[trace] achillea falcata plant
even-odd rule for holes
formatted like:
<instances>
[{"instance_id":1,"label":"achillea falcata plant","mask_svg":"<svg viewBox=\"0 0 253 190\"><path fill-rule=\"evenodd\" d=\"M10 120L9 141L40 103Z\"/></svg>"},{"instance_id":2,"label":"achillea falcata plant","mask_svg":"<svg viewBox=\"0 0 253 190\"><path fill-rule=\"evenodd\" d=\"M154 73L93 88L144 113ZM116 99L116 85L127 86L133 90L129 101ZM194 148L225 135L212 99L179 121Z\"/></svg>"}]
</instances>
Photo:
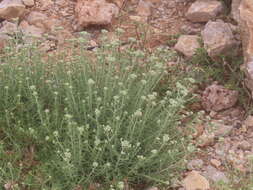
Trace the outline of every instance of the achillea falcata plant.
<instances>
[{"instance_id":1,"label":"achillea falcata plant","mask_svg":"<svg viewBox=\"0 0 253 190\"><path fill-rule=\"evenodd\" d=\"M160 48L151 53L133 48L136 40L132 37L123 51L119 41L108 42L91 52L86 51L83 45L86 39L72 40L76 44L83 44L77 48L72 48L60 54L54 54L45 57L37 46L9 47L2 58L0 68L0 116L1 156L0 165L1 169L0 184L5 184L10 180L20 188L26 187L32 189L73 189L79 185L85 188L91 184L97 183L108 189L122 189L123 181L127 180L129 184L142 183L150 183L169 184L171 178L167 177L180 168L180 164L186 154L184 146L187 140L178 129L181 117L180 112L190 98L187 88L183 84L189 79L177 78L177 83L166 68L166 64L173 58L174 53L168 50ZM158 90L160 85L164 85L166 90L162 93ZM168 79L165 84L160 82L164 78ZM9 156L7 152L11 153L16 156Z\"/></svg>"}]
</instances>

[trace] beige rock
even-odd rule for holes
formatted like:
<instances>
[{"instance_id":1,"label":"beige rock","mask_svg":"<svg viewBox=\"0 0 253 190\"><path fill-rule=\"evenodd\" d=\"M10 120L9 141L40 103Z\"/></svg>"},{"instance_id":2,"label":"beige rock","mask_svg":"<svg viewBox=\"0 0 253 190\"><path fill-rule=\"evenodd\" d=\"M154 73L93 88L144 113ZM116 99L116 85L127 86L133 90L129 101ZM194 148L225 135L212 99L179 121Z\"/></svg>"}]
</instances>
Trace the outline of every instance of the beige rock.
<instances>
[{"instance_id":1,"label":"beige rock","mask_svg":"<svg viewBox=\"0 0 253 190\"><path fill-rule=\"evenodd\" d=\"M13 34L17 32L18 31L17 24L16 24L6 21L5 20L2 24L4 25L0 28L0 34L12 35Z\"/></svg>"},{"instance_id":2,"label":"beige rock","mask_svg":"<svg viewBox=\"0 0 253 190\"><path fill-rule=\"evenodd\" d=\"M238 99L238 95L239 95L237 91L227 89L220 85L217 85L217 83L215 83L207 87L203 93L202 98L202 105L207 111L211 111L211 110L215 111L219 111L233 107L236 103Z\"/></svg>"},{"instance_id":3,"label":"beige rock","mask_svg":"<svg viewBox=\"0 0 253 190\"><path fill-rule=\"evenodd\" d=\"M40 9L42 10L46 10L52 6L54 4L52 0L38 0L38 1L40 4Z\"/></svg>"},{"instance_id":4,"label":"beige rock","mask_svg":"<svg viewBox=\"0 0 253 190\"><path fill-rule=\"evenodd\" d=\"M197 145L200 147L203 147L211 145L214 143L215 134L210 132L205 131L202 135L198 137L197 141Z\"/></svg>"},{"instance_id":5,"label":"beige rock","mask_svg":"<svg viewBox=\"0 0 253 190\"><path fill-rule=\"evenodd\" d=\"M214 21L209 21L205 26L204 30L201 33L204 42L204 46L208 53L210 57L215 57L222 54L225 54L235 46L235 42L232 30L231 29L229 24L222 22L224 21L219 20L219 21L212 22Z\"/></svg>"},{"instance_id":6,"label":"beige rock","mask_svg":"<svg viewBox=\"0 0 253 190\"><path fill-rule=\"evenodd\" d=\"M228 136L231 132L233 130L233 126L231 125L225 125L222 123L217 121L213 121L212 124L213 129L212 129L215 136L216 137L221 137Z\"/></svg>"},{"instance_id":7,"label":"beige rock","mask_svg":"<svg viewBox=\"0 0 253 190\"><path fill-rule=\"evenodd\" d=\"M215 159L211 159L210 161L213 166L217 168L221 166L221 162L220 161Z\"/></svg>"},{"instance_id":8,"label":"beige rock","mask_svg":"<svg viewBox=\"0 0 253 190\"><path fill-rule=\"evenodd\" d=\"M132 21L139 22L145 22L146 20L146 18L142 19L144 18L140 16L130 15L129 17Z\"/></svg>"},{"instance_id":9,"label":"beige rock","mask_svg":"<svg viewBox=\"0 0 253 190\"><path fill-rule=\"evenodd\" d=\"M206 22L214 18L224 10L224 9L223 5L221 1L211 0L213 1L198 0L192 4L188 10L186 14L187 19L188 19L193 22Z\"/></svg>"},{"instance_id":10,"label":"beige rock","mask_svg":"<svg viewBox=\"0 0 253 190\"><path fill-rule=\"evenodd\" d=\"M242 0L240 5L239 7L240 19L239 23L240 27L242 42L243 46L244 58L244 70L246 74L246 84L249 89L253 92L253 18L253 1L251 0Z\"/></svg>"},{"instance_id":11,"label":"beige rock","mask_svg":"<svg viewBox=\"0 0 253 190\"><path fill-rule=\"evenodd\" d=\"M19 28L23 33L24 34L28 37L30 37L41 38L43 33L45 32L44 30L33 25L29 25L28 22L24 21L22 21L19 26Z\"/></svg>"},{"instance_id":12,"label":"beige rock","mask_svg":"<svg viewBox=\"0 0 253 190\"><path fill-rule=\"evenodd\" d=\"M239 23L240 19L239 7L241 2L241 0L232 0L231 9L231 15L233 19Z\"/></svg>"},{"instance_id":13,"label":"beige rock","mask_svg":"<svg viewBox=\"0 0 253 190\"><path fill-rule=\"evenodd\" d=\"M123 6L124 0L107 0L108 2L116 4L117 6L121 8Z\"/></svg>"},{"instance_id":14,"label":"beige rock","mask_svg":"<svg viewBox=\"0 0 253 190\"><path fill-rule=\"evenodd\" d=\"M224 173L209 165L209 166L206 167L204 172L203 175L208 179L216 183L221 182L228 183L229 181L230 180L226 177L225 173Z\"/></svg>"},{"instance_id":15,"label":"beige rock","mask_svg":"<svg viewBox=\"0 0 253 190\"><path fill-rule=\"evenodd\" d=\"M4 47L5 47L7 43L10 38L8 35L4 34L0 34L0 53Z\"/></svg>"},{"instance_id":16,"label":"beige rock","mask_svg":"<svg viewBox=\"0 0 253 190\"><path fill-rule=\"evenodd\" d=\"M147 2L143 0L140 0L138 5L136 11L139 16L148 17L151 15L151 10L152 6L151 8L151 3Z\"/></svg>"},{"instance_id":17,"label":"beige rock","mask_svg":"<svg viewBox=\"0 0 253 190\"><path fill-rule=\"evenodd\" d=\"M22 0L24 5L28 6L31 7L29 6L34 6L35 3L34 0Z\"/></svg>"},{"instance_id":18,"label":"beige rock","mask_svg":"<svg viewBox=\"0 0 253 190\"><path fill-rule=\"evenodd\" d=\"M192 160L187 163L187 169L190 170L198 170L202 168L204 164L203 160L199 159L194 159L196 160Z\"/></svg>"},{"instance_id":19,"label":"beige rock","mask_svg":"<svg viewBox=\"0 0 253 190\"><path fill-rule=\"evenodd\" d=\"M251 149L253 146L253 145L251 145L248 141L244 140L243 141L239 143L238 147L244 150L251 150Z\"/></svg>"},{"instance_id":20,"label":"beige rock","mask_svg":"<svg viewBox=\"0 0 253 190\"><path fill-rule=\"evenodd\" d=\"M115 4L106 2L105 0L78 0L75 9L78 27L76 28L81 29L90 25L107 25L111 23L113 18L114 17L118 15L119 11L119 9Z\"/></svg>"},{"instance_id":21,"label":"beige rock","mask_svg":"<svg viewBox=\"0 0 253 190\"><path fill-rule=\"evenodd\" d=\"M204 29L201 33L204 42L204 46L207 51L209 55L209 56L214 57L220 55L220 54L226 52L224 51L232 47L233 41L232 42L233 38L232 30L228 26L221 22L215 22L209 21L206 25Z\"/></svg>"},{"instance_id":22,"label":"beige rock","mask_svg":"<svg viewBox=\"0 0 253 190\"><path fill-rule=\"evenodd\" d=\"M196 171L192 171L192 173L191 171L183 181L183 185L186 190L206 190L210 189L210 187L209 183L206 178L201 175Z\"/></svg>"},{"instance_id":23,"label":"beige rock","mask_svg":"<svg viewBox=\"0 0 253 190\"><path fill-rule=\"evenodd\" d=\"M175 46L175 49L180 52L184 54L187 57L192 57L195 53L197 49L201 47L199 43L199 37L196 35L181 35L178 40L178 41Z\"/></svg>"},{"instance_id":24,"label":"beige rock","mask_svg":"<svg viewBox=\"0 0 253 190\"><path fill-rule=\"evenodd\" d=\"M191 23L190 23L183 25L180 29L180 31L184 34L192 35L199 34L200 34L201 30L203 29L202 25L198 23L193 23L195 24Z\"/></svg>"},{"instance_id":25,"label":"beige rock","mask_svg":"<svg viewBox=\"0 0 253 190\"><path fill-rule=\"evenodd\" d=\"M57 19L48 17L44 14L36 11L32 11L28 16L26 20L31 25L33 25L39 28L41 28L47 31L54 31L57 27L61 26L61 22Z\"/></svg>"},{"instance_id":26,"label":"beige rock","mask_svg":"<svg viewBox=\"0 0 253 190\"><path fill-rule=\"evenodd\" d=\"M32 11L28 16L26 20L27 20L27 22L31 25L33 25L40 28L44 28L44 23L46 19L47 21L48 17L46 15L40 12L34 11Z\"/></svg>"},{"instance_id":27,"label":"beige rock","mask_svg":"<svg viewBox=\"0 0 253 190\"><path fill-rule=\"evenodd\" d=\"M249 128L253 127L253 116L251 115L249 115L243 123L247 128Z\"/></svg>"},{"instance_id":28,"label":"beige rock","mask_svg":"<svg viewBox=\"0 0 253 190\"><path fill-rule=\"evenodd\" d=\"M0 4L0 18L9 20L7 19L15 18L19 17L23 15L25 11L25 7L21 1L22 0L3 0Z\"/></svg>"}]
</instances>

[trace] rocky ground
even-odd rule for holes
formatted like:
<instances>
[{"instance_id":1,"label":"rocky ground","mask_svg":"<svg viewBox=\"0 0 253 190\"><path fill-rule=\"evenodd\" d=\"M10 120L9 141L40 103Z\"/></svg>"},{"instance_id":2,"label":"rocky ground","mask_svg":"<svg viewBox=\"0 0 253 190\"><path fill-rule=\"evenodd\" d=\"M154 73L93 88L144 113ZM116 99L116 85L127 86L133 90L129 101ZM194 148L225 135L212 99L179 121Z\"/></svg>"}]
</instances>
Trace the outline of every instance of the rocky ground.
<instances>
[{"instance_id":1,"label":"rocky ground","mask_svg":"<svg viewBox=\"0 0 253 190\"><path fill-rule=\"evenodd\" d=\"M99 45L99 36L103 28L107 29L112 37L114 29L119 27L127 31L124 37L137 36L136 24L143 25L143 31L147 27L150 32L147 43L147 48L153 48L161 45L168 46L167 41L173 36L181 34L173 48L179 52L187 59L193 57L197 48L202 47L201 40L211 59L215 60L219 55L238 51L243 43L245 61L244 68L247 77L246 82L247 86L252 89L252 77L253 37L252 23L253 13L253 2L249 0L233 0L230 13L227 1L209 0L110 0L6 0L0 0L0 49L4 47L7 41L14 35L21 32L24 43L30 43L32 36L43 40L43 49L47 52L57 51L66 44L66 39L79 36L81 31L86 31L90 33L90 46L95 47ZM237 178L231 178L231 170L239 172L241 176L246 176L253 181L249 176L252 175L253 169L249 161L253 159L253 116L246 114L242 108L238 107L238 92L228 89L214 82L200 94L202 102L203 113L200 117L200 121L194 125L193 142L199 149L195 157L187 161L187 170L182 176L183 180L174 184L175 188L182 190L200 190L215 189L214 184L219 182L230 183L240 186L241 180ZM157 189L155 186L150 189Z\"/></svg>"}]
</instances>

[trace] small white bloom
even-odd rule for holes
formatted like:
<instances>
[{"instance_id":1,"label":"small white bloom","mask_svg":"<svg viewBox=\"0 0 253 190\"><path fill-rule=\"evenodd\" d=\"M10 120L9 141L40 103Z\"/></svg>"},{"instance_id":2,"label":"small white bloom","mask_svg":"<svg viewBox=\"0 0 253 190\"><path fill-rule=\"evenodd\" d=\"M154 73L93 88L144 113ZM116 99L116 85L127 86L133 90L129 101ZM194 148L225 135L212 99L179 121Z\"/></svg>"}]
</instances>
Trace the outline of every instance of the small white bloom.
<instances>
[{"instance_id":1,"label":"small white bloom","mask_svg":"<svg viewBox=\"0 0 253 190\"><path fill-rule=\"evenodd\" d=\"M142 81L141 79L141 82L144 86L147 82L147 81L143 79Z\"/></svg>"},{"instance_id":2,"label":"small white bloom","mask_svg":"<svg viewBox=\"0 0 253 190\"><path fill-rule=\"evenodd\" d=\"M156 74L156 72L152 70L149 71L151 76L157 75Z\"/></svg>"},{"instance_id":3,"label":"small white bloom","mask_svg":"<svg viewBox=\"0 0 253 190\"><path fill-rule=\"evenodd\" d=\"M122 143L121 144L122 148L131 148L132 145L128 142L130 141L124 140L120 142Z\"/></svg>"},{"instance_id":4,"label":"small white bloom","mask_svg":"<svg viewBox=\"0 0 253 190\"><path fill-rule=\"evenodd\" d=\"M34 134L35 130L33 128L29 128L30 133L33 134Z\"/></svg>"},{"instance_id":5,"label":"small white bloom","mask_svg":"<svg viewBox=\"0 0 253 190\"><path fill-rule=\"evenodd\" d=\"M98 117L101 113L101 111L100 110L96 108L95 111L95 115Z\"/></svg>"},{"instance_id":6,"label":"small white bloom","mask_svg":"<svg viewBox=\"0 0 253 190\"><path fill-rule=\"evenodd\" d=\"M124 33L126 31L124 29L120 28L116 28L116 32L120 33Z\"/></svg>"},{"instance_id":7,"label":"small white bloom","mask_svg":"<svg viewBox=\"0 0 253 190\"><path fill-rule=\"evenodd\" d=\"M108 33L109 32L105 29L103 29L100 31L104 34Z\"/></svg>"},{"instance_id":8,"label":"small white bloom","mask_svg":"<svg viewBox=\"0 0 253 190\"><path fill-rule=\"evenodd\" d=\"M131 42L136 42L138 40L134 39L136 38L130 37L127 39Z\"/></svg>"},{"instance_id":9,"label":"small white bloom","mask_svg":"<svg viewBox=\"0 0 253 190\"><path fill-rule=\"evenodd\" d=\"M68 120L69 119L73 118L73 116L69 114L65 114L65 116Z\"/></svg>"},{"instance_id":10,"label":"small white bloom","mask_svg":"<svg viewBox=\"0 0 253 190\"><path fill-rule=\"evenodd\" d=\"M127 91L126 90L122 90L121 92L120 90L120 94L124 95L123 96L127 95Z\"/></svg>"},{"instance_id":11,"label":"small white bloom","mask_svg":"<svg viewBox=\"0 0 253 190\"><path fill-rule=\"evenodd\" d=\"M45 113L49 113L49 109L45 109Z\"/></svg>"},{"instance_id":12,"label":"small white bloom","mask_svg":"<svg viewBox=\"0 0 253 190\"><path fill-rule=\"evenodd\" d=\"M134 116L139 117L143 116L142 115L142 113L140 109L138 109L134 114Z\"/></svg>"},{"instance_id":13,"label":"small white bloom","mask_svg":"<svg viewBox=\"0 0 253 190\"><path fill-rule=\"evenodd\" d=\"M135 74L130 74L130 78L132 79L136 79L137 77L137 75Z\"/></svg>"},{"instance_id":14,"label":"small white bloom","mask_svg":"<svg viewBox=\"0 0 253 190\"><path fill-rule=\"evenodd\" d=\"M163 137L163 142L165 143L169 141L169 139L170 139L168 134L165 134Z\"/></svg>"},{"instance_id":15,"label":"small white bloom","mask_svg":"<svg viewBox=\"0 0 253 190\"><path fill-rule=\"evenodd\" d=\"M94 142L95 146L97 146L101 143L100 139L96 138Z\"/></svg>"},{"instance_id":16,"label":"small white bloom","mask_svg":"<svg viewBox=\"0 0 253 190\"><path fill-rule=\"evenodd\" d=\"M168 90L166 91L166 95L168 95L168 96L172 94L172 92Z\"/></svg>"},{"instance_id":17,"label":"small white bloom","mask_svg":"<svg viewBox=\"0 0 253 190\"><path fill-rule=\"evenodd\" d=\"M104 128L104 129L106 132L110 132L112 130L110 126L108 125L107 124Z\"/></svg>"},{"instance_id":18,"label":"small white bloom","mask_svg":"<svg viewBox=\"0 0 253 190\"><path fill-rule=\"evenodd\" d=\"M65 158L68 160L70 160L71 156L71 154L68 149L64 154Z\"/></svg>"},{"instance_id":19,"label":"small white bloom","mask_svg":"<svg viewBox=\"0 0 253 190\"><path fill-rule=\"evenodd\" d=\"M45 139L47 141L51 138L48 136L46 136Z\"/></svg>"},{"instance_id":20,"label":"small white bloom","mask_svg":"<svg viewBox=\"0 0 253 190\"><path fill-rule=\"evenodd\" d=\"M95 83L95 81L91 79L88 79L88 85L94 85Z\"/></svg>"},{"instance_id":21,"label":"small white bloom","mask_svg":"<svg viewBox=\"0 0 253 190\"><path fill-rule=\"evenodd\" d=\"M144 156L140 155L138 155L137 158L141 160L144 160L146 158Z\"/></svg>"},{"instance_id":22,"label":"small white bloom","mask_svg":"<svg viewBox=\"0 0 253 190\"><path fill-rule=\"evenodd\" d=\"M92 164L94 168L98 167L98 163L97 162L93 162L93 164Z\"/></svg>"},{"instance_id":23,"label":"small white bloom","mask_svg":"<svg viewBox=\"0 0 253 190\"><path fill-rule=\"evenodd\" d=\"M119 98L119 96L113 96L113 98L116 102Z\"/></svg>"},{"instance_id":24,"label":"small white bloom","mask_svg":"<svg viewBox=\"0 0 253 190\"><path fill-rule=\"evenodd\" d=\"M166 101L165 100L161 100L160 103L161 105L165 105L166 103Z\"/></svg>"},{"instance_id":25,"label":"small white bloom","mask_svg":"<svg viewBox=\"0 0 253 190\"><path fill-rule=\"evenodd\" d=\"M36 90L36 86L32 85L30 87L31 90Z\"/></svg>"},{"instance_id":26,"label":"small white bloom","mask_svg":"<svg viewBox=\"0 0 253 190\"><path fill-rule=\"evenodd\" d=\"M124 182L118 182L118 183L117 187L121 190L125 189L124 188Z\"/></svg>"},{"instance_id":27,"label":"small white bloom","mask_svg":"<svg viewBox=\"0 0 253 190\"><path fill-rule=\"evenodd\" d=\"M84 131L84 128L82 127L78 127L77 129L81 135Z\"/></svg>"},{"instance_id":28,"label":"small white bloom","mask_svg":"<svg viewBox=\"0 0 253 190\"><path fill-rule=\"evenodd\" d=\"M58 131L54 131L53 134L55 137L58 137L59 135Z\"/></svg>"},{"instance_id":29,"label":"small white bloom","mask_svg":"<svg viewBox=\"0 0 253 190\"><path fill-rule=\"evenodd\" d=\"M151 153L156 154L158 151L155 149L154 148L151 152Z\"/></svg>"},{"instance_id":30,"label":"small white bloom","mask_svg":"<svg viewBox=\"0 0 253 190\"><path fill-rule=\"evenodd\" d=\"M146 96L141 96L142 101L143 100L146 100Z\"/></svg>"}]
</instances>

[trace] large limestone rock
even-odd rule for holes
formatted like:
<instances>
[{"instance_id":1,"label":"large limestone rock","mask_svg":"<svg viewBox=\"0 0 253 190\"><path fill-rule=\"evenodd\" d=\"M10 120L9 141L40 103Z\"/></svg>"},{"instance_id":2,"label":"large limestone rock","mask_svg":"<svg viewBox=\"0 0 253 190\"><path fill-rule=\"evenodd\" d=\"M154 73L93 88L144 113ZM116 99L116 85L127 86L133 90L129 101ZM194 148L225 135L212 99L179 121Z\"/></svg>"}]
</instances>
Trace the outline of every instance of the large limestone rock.
<instances>
[{"instance_id":1,"label":"large limestone rock","mask_svg":"<svg viewBox=\"0 0 253 190\"><path fill-rule=\"evenodd\" d=\"M3 0L0 4L0 18L9 20L7 19L15 18L19 17L23 15L25 11L25 4L24 6L21 0Z\"/></svg>"},{"instance_id":2,"label":"large limestone rock","mask_svg":"<svg viewBox=\"0 0 253 190\"><path fill-rule=\"evenodd\" d=\"M188 10L186 14L187 19L188 19L193 22L206 22L214 18L221 13L224 9L224 7L221 1L211 0L213 1L200 0L198 0L192 4Z\"/></svg>"},{"instance_id":3,"label":"large limestone rock","mask_svg":"<svg viewBox=\"0 0 253 190\"><path fill-rule=\"evenodd\" d=\"M238 99L238 95L239 95L237 91L227 89L222 86L215 83L207 87L203 93L202 98L202 104L204 108L208 111L219 111L233 107L236 103Z\"/></svg>"},{"instance_id":4,"label":"large limestone rock","mask_svg":"<svg viewBox=\"0 0 253 190\"><path fill-rule=\"evenodd\" d=\"M187 57L192 57L195 53L198 48L200 48L199 39L200 38L196 35L183 35L179 37L178 41L175 46L175 49L180 52L184 54Z\"/></svg>"},{"instance_id":5,"label":"large limestone rock","mask_svg":"<svg viewBox=\"0 0 253 190\"><path fill-rule=\"evenodd\" d=\"M75 9L76 16L78 28L79 30L90 25L107 25L111 23L113 18L114 17L118 15L119 9L115 4L106 2L105 0L78 0Z\"/></svg>"},{"instance_id":6,"label":"large limestone rock","mask_svg":"<svg viewBox=\"0 0 253 190\"><path fill-rule=\"evenodd\" d=\"M204 29L201 33L204 42L204 46L208 53L210 57L215 57L221 54L227 53L228 51L229 50L235 46L236 42L234 39L233 33L229 24L225 23L221 20L217 20L219 21L210 21L206 24Z\"/></svg>"},{"instance_id":7,"label":"large limestone rock","mask_svg":"<svg viewBox=\"0 0 253 190\"><path fill-rule=\"evenodd\" d=\"M209 182L208 182L206 178L201 175L196 171L192 171L192 173L191 171L183 181L183 185L186 190L209 190L210 188Z\"/></svg>"},{"instance_id":8,"label":"large limestone rock","mask_svg":"<svg viewBox=\"0 0 253 190\"><path fill-rule=\"evenodd\" d=\"M241 3L239 8L240 18L239 24L240 24L241 35L243 47L245 67L246 79L246 83L249 89L253 92L253 1L251 0L241 0Z\"/></svg>"}]
</instances>

